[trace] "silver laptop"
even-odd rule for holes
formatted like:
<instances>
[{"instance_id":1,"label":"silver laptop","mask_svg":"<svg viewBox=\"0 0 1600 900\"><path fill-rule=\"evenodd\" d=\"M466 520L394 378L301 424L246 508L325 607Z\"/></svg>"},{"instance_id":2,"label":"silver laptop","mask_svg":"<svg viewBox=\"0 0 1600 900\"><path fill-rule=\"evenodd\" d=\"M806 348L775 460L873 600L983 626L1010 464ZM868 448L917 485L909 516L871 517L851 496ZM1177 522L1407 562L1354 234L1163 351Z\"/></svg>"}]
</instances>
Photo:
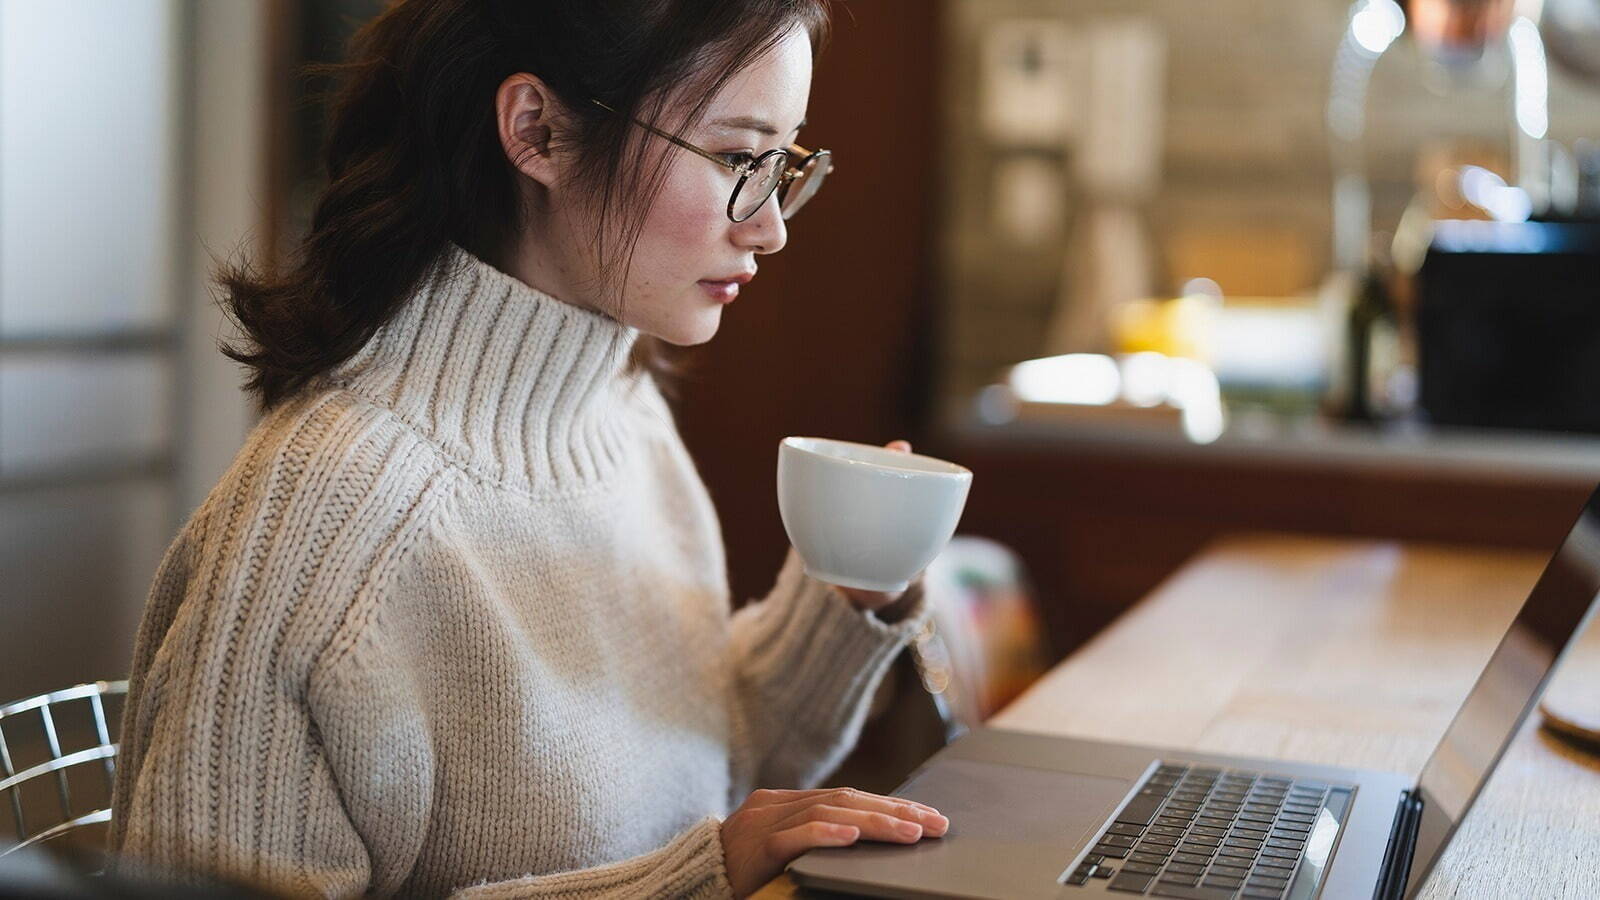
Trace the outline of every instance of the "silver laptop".
<instances>
[{"instance_id":1,"label":"silver laptop","mask_svg":"<svg viewBox=\"0 0 1600 900\"><path fill-rule=\"evenodd\" d=\"M979 729L946 746L910 776L894 793L932 805L951 819L947 835L913 845L868 842L811 851L791 863L787 871L800 886L885 897L914 898L1054 898L1105 897L1222 898L1397 898L1414 897L1534 704L1565 651L1592 617L1600 589L1600 496L1597 491L1554 556L1418 777L1062 738L989 728Z\"/></svg>"}]
</instances>

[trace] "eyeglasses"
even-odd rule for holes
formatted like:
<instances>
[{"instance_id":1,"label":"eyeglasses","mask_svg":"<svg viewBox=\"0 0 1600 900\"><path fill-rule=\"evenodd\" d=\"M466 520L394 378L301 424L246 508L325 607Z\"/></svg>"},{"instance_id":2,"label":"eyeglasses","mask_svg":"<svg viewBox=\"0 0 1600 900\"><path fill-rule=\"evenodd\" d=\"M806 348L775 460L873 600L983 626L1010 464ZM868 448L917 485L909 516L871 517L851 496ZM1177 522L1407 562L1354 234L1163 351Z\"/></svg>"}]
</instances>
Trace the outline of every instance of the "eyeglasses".
<instances>
[{"instance_id":1,"label":"eyeglasses","mask_svg":"<svg viewBox=\"0 0 1600 900\"><path fill-rule=\"evenodd\" d=\"M748 153L720 154L708 151L676 136L635 119L634 123L656 135L711 161L739 176L727 206L727 216L735 223L742 222L754 215L774 192L778 193L781 215L788 220L815 195L828 174L833 171L832 154L827 150L809 151L796 144L766 151L755 157ZM612 113L617 111L596 99L590 102ZM799 161L791 166L791 160Z\"/></svg>"}]
</instances>

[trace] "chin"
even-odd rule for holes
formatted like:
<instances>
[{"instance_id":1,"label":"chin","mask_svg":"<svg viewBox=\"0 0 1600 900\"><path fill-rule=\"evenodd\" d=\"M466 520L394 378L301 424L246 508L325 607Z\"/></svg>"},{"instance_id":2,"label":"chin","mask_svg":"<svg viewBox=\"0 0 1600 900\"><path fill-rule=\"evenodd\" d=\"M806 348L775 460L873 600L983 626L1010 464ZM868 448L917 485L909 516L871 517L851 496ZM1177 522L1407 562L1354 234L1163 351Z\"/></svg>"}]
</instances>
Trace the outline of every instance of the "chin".
<instances>
[{"instance_id":1,"label":"chin","mask_svg":"<svg viewBox=\"0 0 1600 900\"><path fill-rule=\"evenodd\" d=\"M717 307L704 316L699 316L687 321L664 323L663 328L650 332L656 337L670 344L681 347L695 346L709 342L720 328L721 308Z\"/></svg>"}]
</instances>

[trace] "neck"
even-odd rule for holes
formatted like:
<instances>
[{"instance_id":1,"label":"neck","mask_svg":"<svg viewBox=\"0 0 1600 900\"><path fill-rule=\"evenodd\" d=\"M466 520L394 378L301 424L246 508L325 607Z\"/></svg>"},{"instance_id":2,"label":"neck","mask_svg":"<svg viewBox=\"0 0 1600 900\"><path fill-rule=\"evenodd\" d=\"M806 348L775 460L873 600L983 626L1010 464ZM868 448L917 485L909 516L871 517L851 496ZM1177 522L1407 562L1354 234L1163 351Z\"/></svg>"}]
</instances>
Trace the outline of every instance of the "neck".
<instances>
[{"instance_id":1,"label":"neck","mask_svg":"<svg viewBox=\"0 0 1600 900\"><path fill-rule=\"evenodd\" d=\"M567 237L579 234L588 234L593 230L574 221L553 219L542 203L530 206L529 220L507 247L489 262L506 274L539 292L592 312L610 314L603 306L591 298L593 277L586 277L575 264L586 259L581 247L572 245Z\"/></svg>"}]
</instances>

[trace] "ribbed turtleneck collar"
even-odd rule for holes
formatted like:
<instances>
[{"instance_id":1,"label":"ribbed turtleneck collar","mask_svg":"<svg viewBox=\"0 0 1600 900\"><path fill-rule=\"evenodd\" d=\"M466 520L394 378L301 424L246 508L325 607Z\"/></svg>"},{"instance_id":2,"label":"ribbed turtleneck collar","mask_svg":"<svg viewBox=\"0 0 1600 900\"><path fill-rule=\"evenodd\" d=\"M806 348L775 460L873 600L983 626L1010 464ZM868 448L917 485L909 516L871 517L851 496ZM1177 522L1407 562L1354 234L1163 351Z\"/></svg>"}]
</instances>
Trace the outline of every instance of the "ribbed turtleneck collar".
<instances>
[{"instance_id":1,"label":"ribbed turtleneck collar","mask_svg":"<svg viewBox=\"0 0 1600 900\"><path fill-rule=\"evenodd\" d=\"M475 469L523 489L577 486L603 478L619 464L625 446L623 405L635 378L624 373L639 332L599 313L563 302L531 287L452 244L440 263L392 320L384 325L360 352L330 374L329 380L390 408L446 451Z\"/></svg>"}]
</instances>

